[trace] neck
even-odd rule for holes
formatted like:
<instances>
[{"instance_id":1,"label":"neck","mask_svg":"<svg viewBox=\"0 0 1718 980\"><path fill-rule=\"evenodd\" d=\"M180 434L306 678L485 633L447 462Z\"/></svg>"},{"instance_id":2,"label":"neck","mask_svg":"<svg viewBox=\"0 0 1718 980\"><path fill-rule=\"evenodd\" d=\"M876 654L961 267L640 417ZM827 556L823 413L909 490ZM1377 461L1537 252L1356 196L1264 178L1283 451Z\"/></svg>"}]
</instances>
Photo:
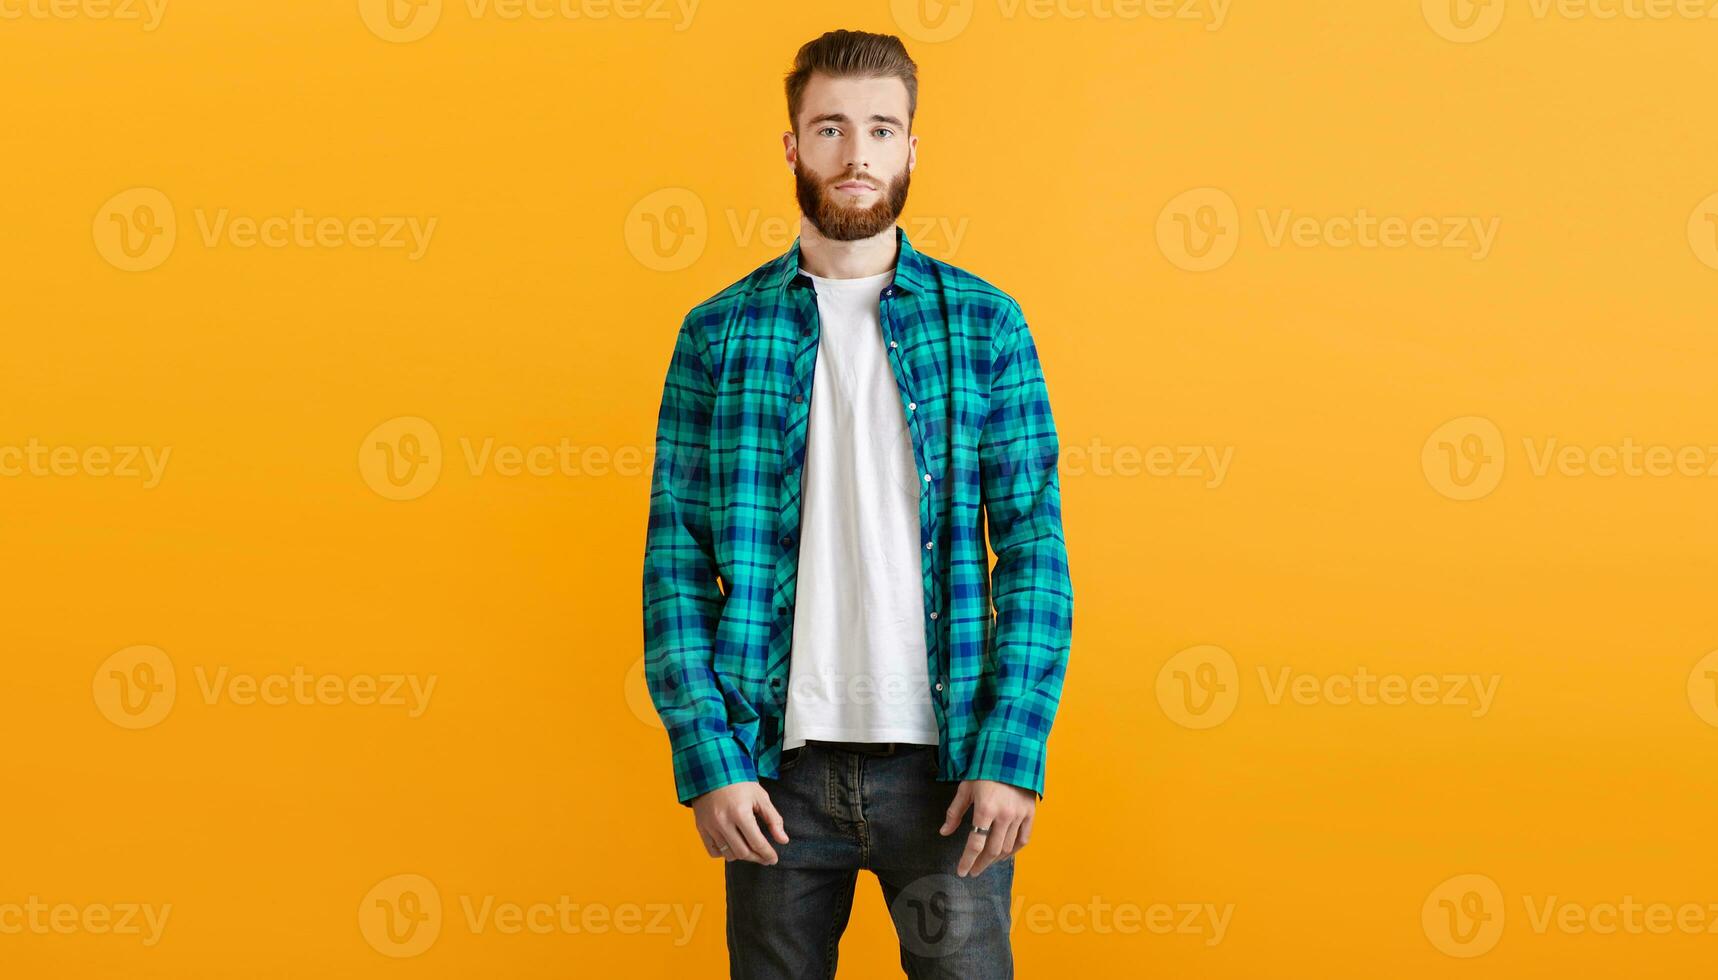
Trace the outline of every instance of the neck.
<instances>
[{"instance_id":1,"label":"neck","mask_svg":"<svg viewBox=\"0 0 1718 980\"><path fill-rule=\"evenodd\" d=\"M802 216L801 221L799 264L802 270L816 276L831 279L862 278L881 274L895 267L898 250L896 230L893 225L873 237L850 241L831 240L822 235L810 221Z\"/></svg>"}]
</instances>

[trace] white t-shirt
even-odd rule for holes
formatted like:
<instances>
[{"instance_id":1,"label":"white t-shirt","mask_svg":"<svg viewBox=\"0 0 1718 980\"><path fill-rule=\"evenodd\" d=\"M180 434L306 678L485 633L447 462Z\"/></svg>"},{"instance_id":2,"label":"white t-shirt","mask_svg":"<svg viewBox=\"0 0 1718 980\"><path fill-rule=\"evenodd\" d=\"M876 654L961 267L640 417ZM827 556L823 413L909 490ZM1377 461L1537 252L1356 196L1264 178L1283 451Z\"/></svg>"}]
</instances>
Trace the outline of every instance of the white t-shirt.
<instances>
[{"instance_id":1,"label":"white t-shirt","mask_svg":"<svg viewBox=\"0 0 1718 980\"><path fill-rule=\"evenodd\" d=\"M875 276L834 280L809 275L816 291L821 331L809 411L795 611L783 748L790 749L812 740L937 744L939 738L929 692L919 514L920 490L904 406L888 357L879 321L880 292L894 279L892 270Z\"/></svg>"}]
</instances>

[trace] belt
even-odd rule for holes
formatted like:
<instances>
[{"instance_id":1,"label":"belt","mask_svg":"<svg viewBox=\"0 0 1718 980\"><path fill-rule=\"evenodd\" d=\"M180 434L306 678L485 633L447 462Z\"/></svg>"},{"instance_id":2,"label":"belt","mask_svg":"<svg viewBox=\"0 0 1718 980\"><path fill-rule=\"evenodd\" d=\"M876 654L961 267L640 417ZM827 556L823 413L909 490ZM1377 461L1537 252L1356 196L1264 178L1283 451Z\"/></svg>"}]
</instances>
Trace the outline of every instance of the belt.
<instances>
[{"instance_id":1,"label":"belt","mask_svg":"<svg viewBox=\"0 0 1718 980\"><path fill-rule=\"evenodd\" d=\"M909 743L886 742L848 742L813 740L808 740L807 744L815 744L826 748L871 756L892 756L899 750L906 747Z\"/></svg>"}]
</instances>

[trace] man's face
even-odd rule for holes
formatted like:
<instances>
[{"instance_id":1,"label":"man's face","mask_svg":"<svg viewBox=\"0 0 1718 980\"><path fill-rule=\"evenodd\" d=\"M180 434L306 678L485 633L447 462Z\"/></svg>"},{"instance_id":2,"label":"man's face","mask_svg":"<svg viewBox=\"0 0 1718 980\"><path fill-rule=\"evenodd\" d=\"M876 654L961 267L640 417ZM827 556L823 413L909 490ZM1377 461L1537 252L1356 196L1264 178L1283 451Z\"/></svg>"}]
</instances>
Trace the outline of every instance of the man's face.
<instances>
[{"instance_id":1,"label":"man's face","mask_svg":"<svg viewBox=\"0 0 1718 980\"><path fill-rule=\"evenodd\" d=\"M868 238L893 228L906 202L912 168L916 165L916 137L907 136L907 90L897 78L833 78L816 73L806 86L799 113L799 136L785 135L789 163L795 166L796 194L801 211L825 238L846 241Z\"/></svg>"}]
</instances>

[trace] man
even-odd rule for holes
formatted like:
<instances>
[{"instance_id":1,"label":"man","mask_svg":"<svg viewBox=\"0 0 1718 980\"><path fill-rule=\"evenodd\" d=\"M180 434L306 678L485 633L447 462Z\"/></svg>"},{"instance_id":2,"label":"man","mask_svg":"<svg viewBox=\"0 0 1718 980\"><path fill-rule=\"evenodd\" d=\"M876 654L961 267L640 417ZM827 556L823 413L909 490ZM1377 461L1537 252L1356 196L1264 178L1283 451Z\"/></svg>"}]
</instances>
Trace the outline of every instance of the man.
<instances>
[{"instance_id":1,"label":"man","mask_svg":"<svg viewBox=\"0 0 1718 980\"><path fill-rule=\"evenodd\" d=\"M708 855L725 858L731 976L750 978L832 977L860 867L876 873L901 939L901 962L909 977L1010 977L1009 908L1015 854L1029 841L1070 645L1072 596L1061 520L1057 438L1038 355L1017 302L980 278L918 252L896 225L916 162L916 68L897 37L835 30L801 47L786 84L791 129L782 136L802 215L800 234L790 250L693 309L683 321L671 359L659 415L643 585L647 681L670 738L679 801L690 806Z\"/></svg>"}]
</instances>

